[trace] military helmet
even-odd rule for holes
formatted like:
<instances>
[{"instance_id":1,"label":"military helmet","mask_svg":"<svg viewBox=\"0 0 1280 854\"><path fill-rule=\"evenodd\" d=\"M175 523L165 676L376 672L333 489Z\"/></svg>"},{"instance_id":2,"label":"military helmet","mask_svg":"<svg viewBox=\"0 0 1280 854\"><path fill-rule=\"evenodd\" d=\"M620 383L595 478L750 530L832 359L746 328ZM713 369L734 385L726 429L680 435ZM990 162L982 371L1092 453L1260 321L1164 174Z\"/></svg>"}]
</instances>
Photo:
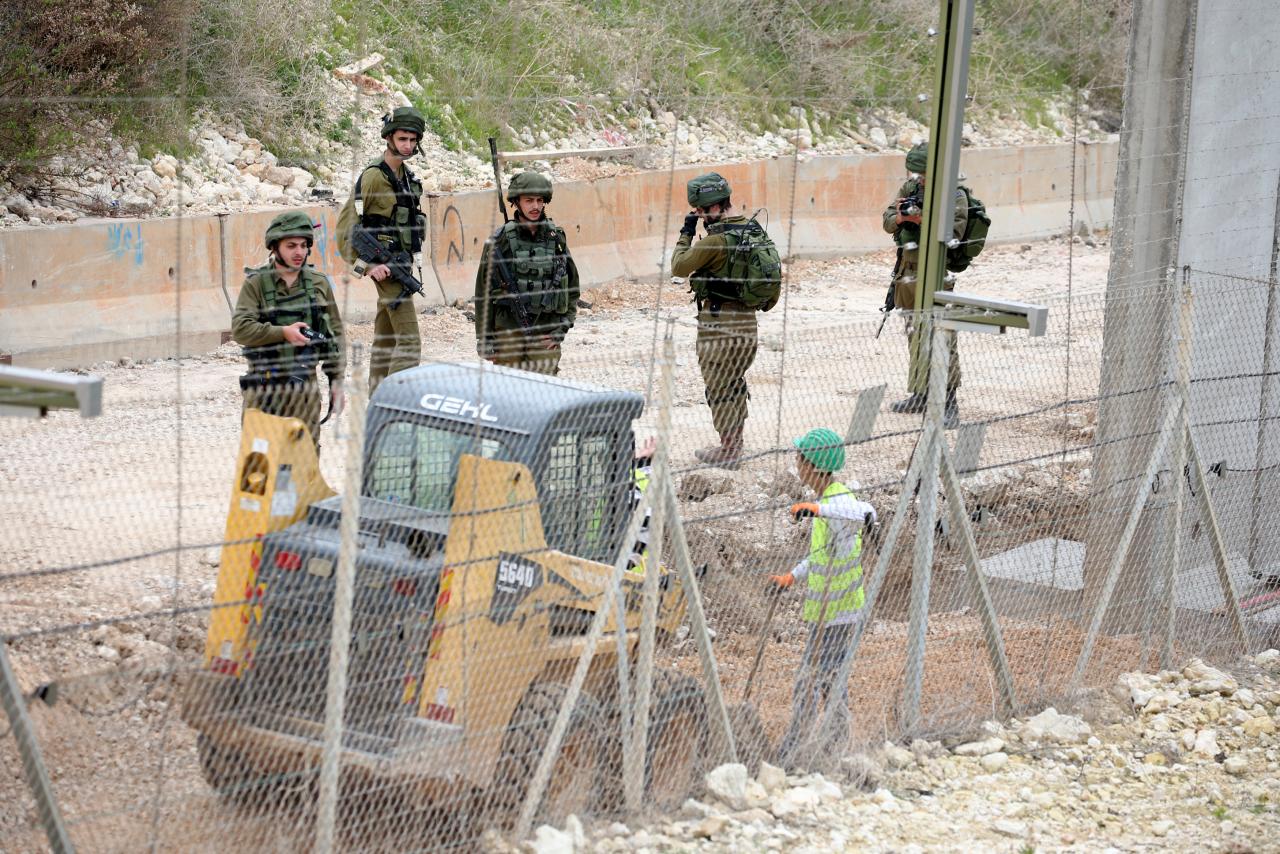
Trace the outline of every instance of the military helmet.
<instances>
[{"instance_id":1,"label":"military helmet","mask_svg":"<svg viewBox=\"0 0 1280 854\"><path fill-rule=\"evenodd\" d=\"M803 458L820 471L832 473L843 467L845 462L845 450L844 443L840 436L829 428L815 428L792 442Z\"/></svg>"},{"instance_id":2,"label":"military helmet","mask_svg":"<svg viewBox=\"0 0 1280 854\"><path fill-rule=\"evenodd\" d=\"M421 113L415 108L410 106L402 106L397 108L390 114L383 117L383 125L381 131L382 138L387 139L395 130L403 130L415 133L420 139L425 133L425 120Z\"/></svg>"},{"instance_id":3,"label":"military helmet","mask_svg":"<svg viewBox=\"0 0 1280 854\"><path fill-rule=\"evenodd\" d=\"M912 173L921 174L925 173L927 167L928 151L927 143L921 142L912 147L908 152L905 159L907 170Z\"/></svg>"},{"instance_id":4,"label":"military helmet","mask_svg":"<svg viewBox=\"0 0 1280 854\"><path fill-rule=\"evenodd\" d=\"M272 249L277 242L288 237L306 237L310 242L314 240L315 225L308 214L303 211L296 210L282 213L273 218L266 231L264 241L267 248Z\"/></svg>"},{"instance_id":5,"label":"military helmet","mask_svg":"<svg viewBox=\"0 0 1280 854\"><path fill-rule=\"evenodd\" d=\"M535 171L526 171L515 174L510 180L506 195L508 202L515 202L518 197L523 195L540 196L547 204L551 201L553 193L552 184L549 178Z\"/></svg>"},{"instance_id":6,"label":"military helmet","mask_svg":"<svg viewBox=\"0 0 1280 854\"><path fill-rule=\"evenodd\" d=\"M705 207L729 199L731 194L729 184L726 179L717 173L712 172L697 176L689 181L687 185L687 196L689 205L696 208Z\"/></svg>"}]
</instances>

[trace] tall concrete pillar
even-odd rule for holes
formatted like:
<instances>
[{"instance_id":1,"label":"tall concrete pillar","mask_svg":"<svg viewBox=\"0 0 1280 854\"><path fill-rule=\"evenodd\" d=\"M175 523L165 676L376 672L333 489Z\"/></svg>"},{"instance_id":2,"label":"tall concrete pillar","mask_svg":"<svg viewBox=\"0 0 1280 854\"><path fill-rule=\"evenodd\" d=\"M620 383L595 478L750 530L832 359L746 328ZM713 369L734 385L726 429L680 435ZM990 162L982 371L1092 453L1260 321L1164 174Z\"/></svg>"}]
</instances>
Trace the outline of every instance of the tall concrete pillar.
<instances>
[{"instance_id":1,"label":"tall concrete pillar","mask_svg":"<svg viewBox=\"0 0 1280 854\"><path fill-rule=\"evenodd\" d=\"M1184 147L1197 0L1135 0L1125 90L1104 335L1092 512L1084 572L1084 607L1092 610L1124 524L1124 517L1156 437L1149 434L1158 427L1164 394L1157 386L1171 376L1170 329L1176 317L1176 233L1180 213ZM1157 514L1147 510L1139 527L1112 602L1134 603L1151 588ZM1139 621L1142 609L1113 606L1109 612L1108 630L1117 630Z\"/></svg>"},{"instance_id":2,"label":"tall concrete pillar","mask_svg":"<svg viewBox=\"0 0 1280 854\"><path fill-rule=\"evenodd\" d=\"M1280 18L1269 5L1247 0L1136 0L1131 36L1104 340L1091 529L1085 565L1085 607L1094 602L1124 520L1119 509L1132 500L1167 402L1167 390L1150 388L1172 378L1176 309L1182 268L1189 268L1194 307L1189 412L1200 455L1215 471L1209 485L1226 545L1237 595L1248 595L1253 582L1248 571L1280 575L1280 531L1273 520L1280 498L1280 300L1274 285L1280 234ZM1141 627L1160 593L1155 580L1165 555L1161 517L1168 490L1151 495L1113 601L1108 626L1115 631ZM1221 599L1196 507L1188 501L1175 597L1182 607L1211 612ZM1177 473L1165 471L1160 485L1168 487Z\"/></svg>"}]
</instances>

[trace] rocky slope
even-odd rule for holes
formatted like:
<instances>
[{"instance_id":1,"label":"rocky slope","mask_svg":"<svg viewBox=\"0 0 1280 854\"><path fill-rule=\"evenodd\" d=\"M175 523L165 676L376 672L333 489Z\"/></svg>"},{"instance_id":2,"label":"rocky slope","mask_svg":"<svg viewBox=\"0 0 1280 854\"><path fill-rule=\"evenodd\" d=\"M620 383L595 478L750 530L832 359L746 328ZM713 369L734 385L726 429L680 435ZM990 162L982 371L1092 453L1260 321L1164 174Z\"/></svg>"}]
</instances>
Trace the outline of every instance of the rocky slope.
<instances>
[{"instance_id":1,"label":"rocky slope","mask_svg":"<svg viewBox=\"0 0 1280 854\"><path fill-rule=\"evenodd\" d=\"M312 130L298 146L311 155L286 163L246 132L233 115L202 114L194 121L190 148L180 157L168 152L143 156L136 146L121 144L101 125L87 127L83 144L50 159L43 170L13 186L0 185L0 226L37 225L74 221L84 216L160 216L219 213L263 206L291 206L329 198L346 199L354 171L379 154L378 117L422 89L415 79L402 83L386 75L377 80L369 73L376 65L377 56L333 71L324 108L329 125L350 124L355 138L338 140ZM832 123L824 111L793 108L794 129L779 133L712 118L674 115L641 94L626 106L604 111L590 104L561 105L574 113L578 131L563 137L532 127L506 128L528 150L633 147L639 150L621 161L574 158L523 164L567 180L596 178L621 172L703 162L722 162L784 156L904 150L927 135L924 126L887 108L867 112L857 123ZM1069 102L1050 105L1047 125L1037 127L991 112L975 112L964 129L967 146L1034 144L1070 139L1075 128ZM422 144L422 154L411 162L430 193L492 186L491 166L470 152L451 150L430 130ZM1082 139L1102 139L1109 136L1088 114L1086 103L1077 128ZM457 123L446 106L441 121L446 129Z\"/></svg>"}]
</instances>

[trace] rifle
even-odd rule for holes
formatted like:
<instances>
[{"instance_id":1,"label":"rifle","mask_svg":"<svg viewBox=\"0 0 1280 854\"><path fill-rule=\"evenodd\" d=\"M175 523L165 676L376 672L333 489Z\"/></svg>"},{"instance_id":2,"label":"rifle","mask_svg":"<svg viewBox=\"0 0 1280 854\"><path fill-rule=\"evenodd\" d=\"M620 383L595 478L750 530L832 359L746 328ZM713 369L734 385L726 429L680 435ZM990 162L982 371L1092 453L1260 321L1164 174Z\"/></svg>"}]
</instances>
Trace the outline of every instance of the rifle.
<instances>
[{"instance_id":1,"label":"rifle","mask_svg":"<svg viewBox=\"0 0 1280 854\"><path fill-rule=\"evenodd\" d=\"M903 250L900 246L897 251L897 256L891 277L891 281L886 294L885 302L881 309L882 317L879 326L875 335L875 339L879 338L888 319L894 308L895 299L896 281L902 261Z\"/></svg>"},{"instance_id":2,"label":"rifle","mask_svg":"<svg viewBox=\"0 0 1280 854\"><path fill-rule=\"evenodd\" d=\"M414 293L425 296L422 283L413 275L413 266L412 255L406 251L393 252L377 240L369 230L356 225L352 230L352 246L358 256L367 263L386 265L390 271L390 276L401 284L401 291L387 306L393 310Z\"/></svg>"},{"instance_id":3,"label":"rifle","mask_svg":"<svg viewBox=\"0 0 1280 854\"><path fill-rule=\"evenodd\" d=\"M532 316L527 298L519 292L508 260L501 253L497 239L502 230L500 227L491 240L490 260L497 272L504 290L509 297L523 331L529 334L533 325ZM495 138L489 136L488 141L495 182L495 189L499 209L503 217L504 225L510 221L502 190L502 178Z\"/></svg>"}]
</instances>

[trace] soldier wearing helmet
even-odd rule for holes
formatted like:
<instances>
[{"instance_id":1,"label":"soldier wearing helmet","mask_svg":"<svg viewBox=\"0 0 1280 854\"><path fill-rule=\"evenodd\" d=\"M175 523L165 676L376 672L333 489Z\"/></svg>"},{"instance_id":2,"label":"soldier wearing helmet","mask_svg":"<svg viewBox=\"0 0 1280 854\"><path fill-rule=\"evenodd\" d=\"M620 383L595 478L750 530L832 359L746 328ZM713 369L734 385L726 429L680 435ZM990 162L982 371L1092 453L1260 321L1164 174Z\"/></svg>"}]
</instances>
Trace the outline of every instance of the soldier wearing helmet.
<instances>
[{"instance_id":1,"label":"soldier wearing helmet","mask_svg":"<svg viewBox=\"0 0 1280 854\"><path fill-rule=\"evenodd\" d=\"M367 166L357 179L352 197L359 220L357 226L373 233L389 251L415 254L421 251L425 232L425 219L420 206L423 186L404 161L420 151L420 143L425 130L425 119L414 107L398 107L384 119L381 134L386 143L382 156ZM390 277L390 269L384 264L376 264L372 258L358 260L354 268L358 275L369 275L377 285L378 301L370 359L369 388L371 393L386 375L417 366L421 353L420 333L412 298L406 299L393 309L388 306L401 292L401 286Z\"/></svg>"},{"instance_id":2,"label":"soldier wearing helmet","mask_svg":"<svg viewBox=\"0 0 1280 854\"><path fill-rule=\"evenodd\" d=\"M343 325L329 279L306 262L314 241L314 223L305 211L290 211L276 216L266 230L264 242L271 254L268 265L248 270L237 300L232 321L232 338L243 347L250 369L240 380L245 409L255 408L272 415L299 418L306 426L318 451L321 399L316 372L318 366L329 380L331 414L340 413L344 405L343 380L344 372Z\"/></svg>"},{"instance_id":3,"label":"soldier wearing helmet","mask_svg":"<svg viewBox=\"0 0 1280 854\"><path fill-rule=\"evenodd\" d=\"M810 542L806 557L785 575L770 577L778 594L800 583L804 596L801 617L809 628L807 643L793 689L793 717L775 757L785 769L796 766L797 750L809 736L823 702L833 713L834 731L847 737L849 724L847 685L835 685L835 677L852 651L851 640L857 624L866 617L861 558L863 529L875 524L876 512L870 504L859 500L847 486L835 479L845 462L845 443L838 433L826 428L815 428L792 442L796 450L796 471L802 483L820 497L815 501L795 503L789 511L795 520L812 519ZM839 750L844 744L834 744L822 749Z\"/></svg>"},{"instance_id":4,"label":"soldier wearing helmet","mask_svg":"<svg viewBox=\"0 0 1280 854\"><path fill-rule=\"evenodd\" d=\"M478 355L494 363L552 375L557 374L563 340L575 322L580 289L579 273L568 249L564 230L548 219L545 209L553 194L551 180L537 172L525 171L512 176L505 197L514 207L513 219L497 229L484 246L475 282L475 317Z\"/></svg>"},{"instance_id":5,"label":"soldier wearing helmet","mask_svg":"<svg viewBox=\"0 0 1280 854\"><path fill-rule=\"evenodd\" d=\"M698 309L696 352L715 431L721 440L718 445L694 451L698 461L730 469L737 468L743 447L743 429L747 416L749 395L745 375L757 355L757 306L745 303L740 282L731 281L728 275L731 241L725 232L745 226L750 220L734 213L729 182L717 173L707 173L687 182L687 200L692 209L685 217L672 257L672 275L687 279ZM694 246L693 241L700 220L707 235Z\"/></svg>"},{"instance_id":6,"label":"soldier wearing helmet","mask_svg":"<svg viewBox=\"0 0 1280 854\"><path fill-rule=\"evenodd\" d=\"M918 370L914 358L928 359L927 350L915 351L914 340L918 326L910 313L914 311L915 305L922 197L925 188L928 148L927 143L918 143L906 154L906 167L909 177L899 190L897 198L886 207L883 213L883 229L893 236L897 249L897 259L891 284L894 307L908 311L906 323L909 353L913 354L908 376L910 393L908 397L891 405L890 410L899 413L919 413L924 411L928 386L928 369ZM957 426L959 421L957 391L961 381L961 375L955 336L950 336L951 347L944 417L947 428ZM956 188L953 234L957 240L963 239L969 215L969 200L964 190ZM954 276L947 275L942 289L954 289Z\"/></svg>"}]
</instances>

